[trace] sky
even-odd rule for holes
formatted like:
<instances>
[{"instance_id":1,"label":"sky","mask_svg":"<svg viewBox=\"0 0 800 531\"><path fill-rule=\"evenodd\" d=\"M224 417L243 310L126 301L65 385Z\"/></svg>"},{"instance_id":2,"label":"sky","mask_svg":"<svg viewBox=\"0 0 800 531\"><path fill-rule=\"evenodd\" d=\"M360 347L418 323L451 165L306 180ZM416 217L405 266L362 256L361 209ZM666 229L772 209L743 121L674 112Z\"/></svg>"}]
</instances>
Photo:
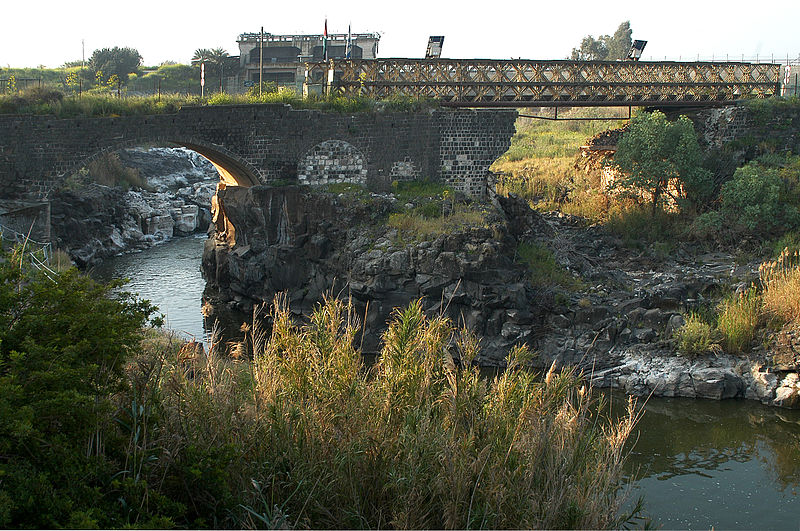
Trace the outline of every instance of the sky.
<instances>
[{"instance_id":1,"label":"sky","mask_svg":"<svg viewBox=\"0 0 800 531\"><path fill-rule=\"evenodd\" d=\"M66 2L49 0L28 1L6 0L2 8L4 23L0 35L0 67L57 67L68 61L81 60L83 42L86 60L95 49L118 46L136 48L143 57L145 66L154 66L166 61L188 63L195 49L220 47L238 56L237 36L242 33L264 31L272 34L321 33L327 17L329 33L346 33L350 24L354 33L380 32L379 57L423 57L429 35L445 35L443 58L528 59L565 59L585 35L612 35L621 22L630 20L634 39L648 40L643 59L742 59L800 59L800 0L774 0L758 3L673 0L669 2L603 0L474 2L434 0L378 1L351 0L334 2L312 0L208 1L138 0L128 3L95 0Z\"/></svg>"}]
</instances>

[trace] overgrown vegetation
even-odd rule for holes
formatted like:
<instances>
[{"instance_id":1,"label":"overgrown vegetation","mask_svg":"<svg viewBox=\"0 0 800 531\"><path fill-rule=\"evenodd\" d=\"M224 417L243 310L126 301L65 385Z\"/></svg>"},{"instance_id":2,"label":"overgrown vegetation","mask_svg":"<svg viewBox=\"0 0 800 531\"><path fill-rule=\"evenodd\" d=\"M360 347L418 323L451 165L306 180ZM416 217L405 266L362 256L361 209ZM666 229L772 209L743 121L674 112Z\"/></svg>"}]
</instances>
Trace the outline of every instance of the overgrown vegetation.
<instances>
[{"instance_id":1,"label":"overgrown vegetation","mask_svg":"<svg viewBox=\"0 0 800 531\"><path fill-rule=\"evenodd\" d=\"M587 174L576 169L575 158L580 148L591 137L610 127L618 127L622 122L614 121L552 121L530 118L519 118L517 124L517 132L512 139L511 149L493 164L492 170L502 174L497 191L506 194L512 193L529 200L534 208L541 210L560 210L566 213L583 216L592 221L598 221L603 218L608 207L608 199L602 192L598 173ZM564 118L622 116L619 112L612 110L573 109L559 113Z\"/></svg>"},{"instance_id":2,"label":"overgrown vegetation","mask_svg":"<svg viewBox=\"0 0 800 531\"><path fill-rule=\"evenodd\" d=\"M471 201L464 197L460 197L450 188L439 182L428 180L416 180L412 181L396 181L392 183L392 191L397 200L395 212L389 213L388 226L397 229L401 240L417 241L435 237L444 234L451 234L476 227L486 227L488 211L485 204Z\"/></svg>"},{"instance_id":3,"label":"overgrown vegetation","mask_svg":"<svg viewBox=\"0 0 800 531\"><path fill-rule=\"evenodd\" d=\"M508 370L488 380L472 364L480 341L441 317L426 317L418 302L394 313L377 363L368 370L354 346L358 338L358 322L346 302L331 299L316 309L306 326L294 325L287 302L279 297L271 308L271 333L256 327L249 335L255 356L252 361L221 359L214 348L206 356L192 344L182 347L163 334L142 331L154 308L98 284L72 270L50 280L26 269L17 253L0 258L0 420L0 524L4 527L128 527L499 528L601 528L621 526L619 490L625 443L634 423L633 410L619 422L600 417L592 393L571 372L548 373L543 379L523 368L532 354L523 348L510 352Z\"/></svg>"},{"instance_id":4,"label":"overgrown vegetation","mask_svg":"<svg viewBox=\"0 0 800 531\"><path fill-rule=\"evenodd\" d=\"M503 173L498 190L504 193L514 193L526 198L539 210L557 210L603 224L630 246L656 245L670 247L689 240L708 245L746 244L752 253L759 248L781 250L786 245L796 245L794 233L800 226L800 157L767 144L738 147L753 155L754 159L739 168L730 167L734 154L727 151L701 152L692 123L686 117L670 122L663 114L639 112L622 135L611 163L603 172L576 157L581 143L606 124L577 125L573 122L555 123L529 123L521 118L510 150L492 168ZM772 98L747 104L766 123L773 123L780 113L800 113L800 102ZM574 128L580 131L576 139L570 136Z\"/></svg>"},{"instance_id":5,"label":"overgrown vegetation","mask_svg":"<svg viewBox=\"0 0 800 531\"><path fill-rule=\"evenodd\" d=\"M800 322L800 252L786 248L777 259L762 263L759 269L760 284L726 297L720 301L715 311L702 315L693 312L687 315L685 324L675 334L678 349L685 354L693 356L724 351L730 353L747 353L764 332L770 328L780 327L784 324Z\"/></svg>"},{"instance_id":6,"label":"overgrown vegetation","mask_svg":"<svg viewBox=\"0 0 800 531\"><path fill-rule=\"evenodd\" d=\"M574 290L579 288L583 285L579 280L557 263L552 252L544 246L530 242L520 243L517 249L517 259L529 268L531 283L535 286L547 287L552 286L560 286L566 289Z\"/></svg>"},{"instance_id":7,"label":"overgrown vegetation","mask_svg":"<svg viewBox=\"0 0 800 531\"><path fill-rule=\"evenodd\" d=\"M257 90L242 94L215 93L206 98L186 93L166 93L149 96L132 96L120 97L117 93L106 90L84 93L80 95L50 87L36 85L20 90L16 89L0 95L0 114L51 114L61 118L79 117L143 115L172 113L187 105L275 104L287 104L298 109L314 109L331 112L351 113L358 112L381 112L418 111L434 107L437 103L430 99L395 96L382 100L375 100L363 97L322 96L314 95L303 97L291 89L274 87L259 94ZM186 65L167 65L159 69L159 79L166 79ZM159 80L154 77L150 80L156 84Z\"/></svg>"}]
</instances>

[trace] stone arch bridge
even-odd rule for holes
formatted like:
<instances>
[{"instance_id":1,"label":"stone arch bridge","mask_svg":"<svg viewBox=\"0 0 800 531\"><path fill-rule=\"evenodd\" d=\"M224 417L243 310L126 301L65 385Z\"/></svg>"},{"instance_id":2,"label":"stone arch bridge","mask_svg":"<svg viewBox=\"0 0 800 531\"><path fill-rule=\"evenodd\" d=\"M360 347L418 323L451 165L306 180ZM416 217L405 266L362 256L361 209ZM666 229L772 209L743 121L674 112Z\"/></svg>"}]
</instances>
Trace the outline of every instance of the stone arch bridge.
<instances>
[{"instance_id":1,"label":"stone arch bridge","mask_svg":"<svg viewBox=\"0 0 800 531\"><path fill-rule=\"evenodd\" d=\"M22 115L0 115L0 199L47 200L67 177L101 154L137 145L168 143L184 146L208 158L218 169L222 181L229 185L246 186L282 181L313 185L334 182L358 182L373 190L386 190L394 180L421 178L440 179L472 197L484 194L488 166L509 148L517 113L513 110L432 110L416 112L370 112L347 114L295 109L279 104L184 107L174 114L58 119L52 116Z\"/></svg>"}]
</instances>

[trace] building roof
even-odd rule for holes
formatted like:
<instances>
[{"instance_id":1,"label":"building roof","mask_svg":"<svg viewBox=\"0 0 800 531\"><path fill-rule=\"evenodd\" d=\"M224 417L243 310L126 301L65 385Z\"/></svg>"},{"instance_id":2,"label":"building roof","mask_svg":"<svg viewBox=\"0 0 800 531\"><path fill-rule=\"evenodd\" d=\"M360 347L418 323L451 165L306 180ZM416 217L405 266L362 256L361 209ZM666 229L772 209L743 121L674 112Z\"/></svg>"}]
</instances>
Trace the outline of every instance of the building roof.
<instances>
[{"instance_id":1,"label":"building roof","mask_svg":"<svg viewBox=\"0 0 800 531\"><path fill-rule=\"evenodd\" d=\"M276 35L269 33L264 33L264 42L283 42L306 41L318 41L322 40L324 36L320 34L284 35ZM380 40L380 33L368 33L350 34L351 40ZM237 42L258 42L261 36L261 33L244 33L239 35ZM346 41L349 34L329 34L327 38L330 41Z\"/></svg>"}]
</instances>

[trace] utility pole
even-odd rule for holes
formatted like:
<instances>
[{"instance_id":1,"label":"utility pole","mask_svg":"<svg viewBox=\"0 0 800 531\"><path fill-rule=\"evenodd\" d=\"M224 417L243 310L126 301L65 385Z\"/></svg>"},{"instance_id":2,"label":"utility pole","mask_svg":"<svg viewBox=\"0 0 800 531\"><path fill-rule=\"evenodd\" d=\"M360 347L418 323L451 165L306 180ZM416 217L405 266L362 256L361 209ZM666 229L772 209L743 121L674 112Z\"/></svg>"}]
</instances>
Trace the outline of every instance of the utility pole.
<instances>
[{"instance_id":1,"label":"utility pole","mask_svg":"<svg viewBox=\"0 0 800 531\"><path fill-rule=\"evenodd\" d=\"M264 30L263 25L261 28L259 46L259 96L263 95L262 94L263 78L263 50Z\"/></svg>"},{"instance_id":2,"label":"utility pole","mask_svg":"<svg viewBox=\"0 0 800 531\"><path fill-rule=\"evenodd\" d=\"M81 73L79 79L79 100L82 96L82 79L84 74L85 58L85 41L86 40L82 39L82 54L81 69Z\"/></svg>"}]
</instances>

